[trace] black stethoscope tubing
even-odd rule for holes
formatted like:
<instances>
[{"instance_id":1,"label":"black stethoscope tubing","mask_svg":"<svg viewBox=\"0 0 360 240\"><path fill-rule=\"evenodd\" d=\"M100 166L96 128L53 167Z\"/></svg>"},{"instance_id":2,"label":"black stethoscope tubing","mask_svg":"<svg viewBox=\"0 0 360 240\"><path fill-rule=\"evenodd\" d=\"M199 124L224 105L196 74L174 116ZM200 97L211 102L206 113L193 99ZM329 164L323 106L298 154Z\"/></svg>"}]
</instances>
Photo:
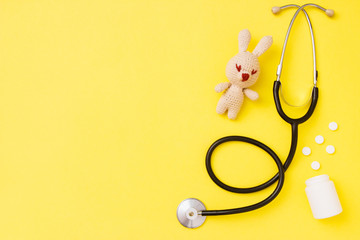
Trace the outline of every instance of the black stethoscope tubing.
<instances>
[{"instance_id":1,"label":"black stethoscope tubing","mask_svg":"<svg viewBox=\"0 0 360 240\"><path fill-rule=\"evenodd\" d=\"M204 210L198 214L204 216L227 215L251 211L262 207L274 200L280 192L283 186L284 182L285 173L294 157L297 146L298 134L298 125L308 120L314 111L318 100L318 89L315 85L312 91L311 102L310 106L305 115L297 119L291 118L285 114L280 103L279 90L281 85L280 81L274 81L273 94L277 111L284 121L285 121L291 125L291 133L292 133L290 150L288 155L284 164L281 161L275 152L268 146L254 139L242 136L229 136L221 138L214 142L210 147L206 155L206 169L211 179L220 187L228 191L236 193L253 193L265 189L278 181L276 188L267 198L255 204L244 207L220 210ZM214 150L220 145L227 142L231 142L232 141L246 142L260 148L269 154L275 162L279 170L277 174L264 183L253 187L245 188L239 188L230 186L222 182L215 174L211 165L211 158Z\"/></svg>"}]
</instances>

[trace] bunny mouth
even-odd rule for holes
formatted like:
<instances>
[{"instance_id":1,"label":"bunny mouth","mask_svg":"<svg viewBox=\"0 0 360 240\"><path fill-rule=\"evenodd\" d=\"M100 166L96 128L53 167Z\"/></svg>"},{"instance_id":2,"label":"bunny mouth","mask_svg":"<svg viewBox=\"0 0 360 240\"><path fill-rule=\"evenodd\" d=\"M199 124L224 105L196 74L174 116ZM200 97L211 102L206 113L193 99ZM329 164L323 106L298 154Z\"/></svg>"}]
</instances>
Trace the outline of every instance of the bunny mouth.
<instances>
[{"instance_id":1,"label":"bunny mouth","mask_svg":"<svg viewBox=\"0 0 360 240\"><path fill-rule=\"evenodd\" d=\"M242 82L244 82L248 80L250 76L248 73L242 73L241 77L242 75Z\"/></svg>"}]
</instances>

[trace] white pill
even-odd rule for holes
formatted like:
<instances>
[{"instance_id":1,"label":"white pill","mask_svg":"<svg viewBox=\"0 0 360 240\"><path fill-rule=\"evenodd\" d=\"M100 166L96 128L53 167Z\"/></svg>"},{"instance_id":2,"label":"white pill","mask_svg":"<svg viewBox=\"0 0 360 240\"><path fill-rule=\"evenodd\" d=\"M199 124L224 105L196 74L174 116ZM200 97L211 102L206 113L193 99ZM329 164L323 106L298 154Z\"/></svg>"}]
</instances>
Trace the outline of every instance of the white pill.
<instances>
[{"instance_id":1,"label":"white pill","mask_svg":"<svg viewBox=\"0 0 360 240\"><path fill-rule=\"evenodd\" d=\"M307 156L311 154L311 149L309 147L305 147L302 149L302 153Z\"/></svg>"},{"instance_id":2,"label":"white pill","mask_svg":"<svg viewBox=\"0 0 360 240\"><path fill-rule=\"evenodd\" d=\"M317 161L313 161L311 164L312 169L314 170L318 170L320 167L320 163Z\"/></svg>"},{"instance_id":3,"label":"white pill","mask_svg":"<svg viewBox=\"0 0 360 240\"><path fill-rule=\"evenodd\" d=\"M330 154L333 154L335 151L335 147L332 145L328 145L326 148L326 152Z\"/></svg>"},{"instance_id":4,"label":"white pill","mask_svg":"<svg viewBox=\"0 0 360 240\"><path fill-rule=\"evenodd\" d=\"M329 124L329 128L333 131L337 130L338 126L336 122L332 122L330 123Z\"/></svg>"},{"instance_id":5,"label":"white pill","mask_svg":"<svg viewBox=\"0 0 360 240\"><path fill-rule=\"evenodd\" d=\"M319 135L315 137L315 142L319 144L322 144L324 141L324 137L320 135Z\"/></svg>"}]
</instances>

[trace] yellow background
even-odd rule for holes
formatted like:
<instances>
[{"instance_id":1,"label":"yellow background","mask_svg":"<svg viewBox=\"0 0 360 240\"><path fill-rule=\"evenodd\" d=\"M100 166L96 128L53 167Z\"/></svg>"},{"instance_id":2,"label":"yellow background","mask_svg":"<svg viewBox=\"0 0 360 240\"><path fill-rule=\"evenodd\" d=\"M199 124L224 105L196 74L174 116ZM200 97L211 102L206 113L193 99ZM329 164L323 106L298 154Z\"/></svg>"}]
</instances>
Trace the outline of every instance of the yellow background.
<instances>
[{"instance_id":1,"label":"yellow background","mask_svg":"<svg viewBox=\"0 0 360 240\"><path fill-rule=\"evenodd\" d=\"M193 197L203 200L208 209L232 208L254 203L268 196L274 187L255 194L241 195L226 192L215 185L207 175L204 160L207 149L214 140L227 135L244 135L260 140L275 150L282 159L286 158L290 142L290 128L277 114L272 97L272 86L286 30L294 11L289 9L277 16L270 13L271 6L291 3L287 1L203 0L188 1L180 0L126 0L67 0L63 1L33 0L0 0L0 240L100 239L360 239L360 198L359 95L360 83L358 75L360 56L360 3L356 1L316 1L322 5L335 10L337 16L331 19L316 9L307 9L314 25L318 60L320 99L312 118L300 127L298 151L286 175L285 185L278 198L264 208L244 214L208 218L203 226L197 229L186 229L177 222L176 208L183 199ZM214 85L227 80L224 74L226 63L238 51L237 34L246 27L252 32L251 51L264 35L273 35L274 44L260 59L262 74L253 89L261 95L257 102L246 100L236 122L216 114L215 108L220 95L214 92ZM254 147L239 143L225 144L215 152L213 163L216 174L227 183L244 187L264 182L277 171L270 157ZM306 101L312 85L312 64L310 38L304 16L300 16L294 27L288 47L282 79L285 97L291 102L299 104ZM334 218L319 220L313 218L304 191L306 178L327 173L335 183L344 211ZM334 120L340 125L337 132L330 131L327 124ZM318 133L325 137L324 145L317 145L313 139ZM328 155L324 149L329 143L336 147L335 155ZM315 159L321 163L320 171L311 170L310 165ZM300 153L305 145L313 150L307 158ZM302 114L304 109L288 110L294 116Z\"/></svg>"}]
</instances>

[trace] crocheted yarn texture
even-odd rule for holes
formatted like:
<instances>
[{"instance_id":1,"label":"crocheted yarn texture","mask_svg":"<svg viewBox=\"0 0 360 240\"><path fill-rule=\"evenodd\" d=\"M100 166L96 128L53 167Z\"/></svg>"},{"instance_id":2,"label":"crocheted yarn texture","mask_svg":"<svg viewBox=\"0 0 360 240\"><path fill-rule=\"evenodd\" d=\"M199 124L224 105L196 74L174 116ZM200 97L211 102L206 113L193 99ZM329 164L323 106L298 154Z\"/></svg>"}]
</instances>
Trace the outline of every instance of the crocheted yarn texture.
<instances>
[{"instance_id":1,"label":"crocheted yarn texture","mask_svg":"<svg viewBox=\"0 0 360 240\"><path fill-rule=\"evenodd\" d=\"M255 48L252 53L247 50L251 37L249 30L245 29L240 32L238 37L239 45L239 53L232 58L231 58L226 67L226 76L230 82L216 84L215 91L219 93L225 91L220 98L216 110L218 114L223 114L228 110L228 118L232 120L236 118L244 100L244 93L250 100L258 100L258 93L247 88L256 83L260 73L260 67L258 57L271 47L273 41L271 36L266 36L261 39Z\"/></svg>"}]
</instances>

